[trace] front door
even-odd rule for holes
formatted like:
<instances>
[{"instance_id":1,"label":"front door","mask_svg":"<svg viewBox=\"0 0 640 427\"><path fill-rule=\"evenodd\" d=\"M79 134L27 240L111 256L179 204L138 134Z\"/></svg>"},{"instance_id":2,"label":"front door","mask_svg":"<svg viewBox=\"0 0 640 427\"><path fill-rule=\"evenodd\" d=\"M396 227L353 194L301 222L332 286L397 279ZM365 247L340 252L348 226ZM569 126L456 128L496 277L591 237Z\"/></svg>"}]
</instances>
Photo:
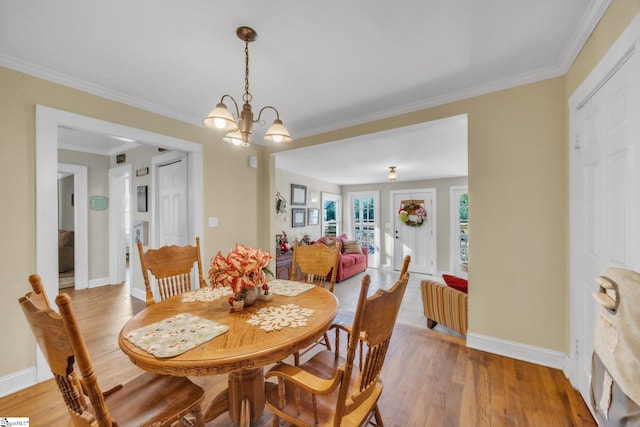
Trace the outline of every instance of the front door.
<instances>
[{"instance_id":1,"label":"front door","mask_svg":"<svg viewBox=\"0 0 640 427\"><path fill-rule=\"evenodd\" d=\"M400 270L405 256L411 255L410 272L426 274L435 274L436 262L435 258L436 250L435 221L435 208L434 204L435 190L410 190L406 192L393 192L393 198L394 236L394 270ZM424 209L426 217L422 215L420 209ZM400 214L401 207L406 214Z\"/></svg>"}]
</instances>

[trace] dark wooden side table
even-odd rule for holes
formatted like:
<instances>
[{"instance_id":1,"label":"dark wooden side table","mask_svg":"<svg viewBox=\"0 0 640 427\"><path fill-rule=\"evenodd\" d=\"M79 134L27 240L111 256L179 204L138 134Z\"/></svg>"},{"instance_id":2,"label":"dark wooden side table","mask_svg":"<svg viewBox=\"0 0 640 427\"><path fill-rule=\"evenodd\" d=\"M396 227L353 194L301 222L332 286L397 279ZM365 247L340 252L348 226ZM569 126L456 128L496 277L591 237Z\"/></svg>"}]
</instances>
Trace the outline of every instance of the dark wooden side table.
<instances>
[{"instance_id":1,"label":"dark wooden side table","mask_svg":"<svg viewBox=\"0 0 640 427\"><path fill-rule=\"evenodd\" d=\"M276 255L276 273L275 275L277 279L283 279L288 280L291 269L291 265L293 253L291 250L287 252L281 252Z\"/></svg>"}]
</instances>

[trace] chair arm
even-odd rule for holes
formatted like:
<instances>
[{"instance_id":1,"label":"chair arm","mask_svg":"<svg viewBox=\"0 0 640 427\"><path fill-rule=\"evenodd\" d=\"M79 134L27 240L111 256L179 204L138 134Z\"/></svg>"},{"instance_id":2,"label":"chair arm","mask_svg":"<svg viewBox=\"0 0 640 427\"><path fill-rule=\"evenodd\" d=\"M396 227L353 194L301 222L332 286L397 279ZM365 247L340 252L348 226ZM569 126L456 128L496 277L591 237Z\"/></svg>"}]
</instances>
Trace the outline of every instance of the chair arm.
<instances>
[{"instance_id":1,"label":"chair arm","mask_svg":"<svg viewBox=\"0 0 640 427\"><path fill-rule=\"evenodd\" d=\"M344 372L343 366L339 367L333 378L327 379L320 378L310 373L299 367L283 363L279 363L269 370L265 375L265 379L274 377L282 378L312 393L321 395L330 394L339 384Z\"/></svg>"},{"instance_id":2,"label":"chair arm","mask_svg":"<svg viewBox=\"0 0 640 427\"><path fill-rule=\"evenodd\" d=\"M420 282L424 316L429 320L440 323L444 326L453 330L463 335L467 335L468 323L467 311L468 309L468 295L465 293L440 283L435 282L428 280L423 280Z\"/></svg>"}]
</instances>

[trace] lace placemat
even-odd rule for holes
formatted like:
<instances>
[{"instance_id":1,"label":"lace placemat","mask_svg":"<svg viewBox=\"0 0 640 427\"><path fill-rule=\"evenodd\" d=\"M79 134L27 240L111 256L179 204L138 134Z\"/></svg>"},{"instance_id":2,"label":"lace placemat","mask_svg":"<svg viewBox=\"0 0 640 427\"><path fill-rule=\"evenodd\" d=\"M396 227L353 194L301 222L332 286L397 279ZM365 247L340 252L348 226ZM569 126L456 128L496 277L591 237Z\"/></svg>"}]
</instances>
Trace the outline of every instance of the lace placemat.
<instances>
[{"instance_id":1,"label":"lace placemat","mask_svg":"<svg viewBox=\"0 0 640 427\"><path fill-rule=\"evenodd\" d=\"M188 313L181 313L130 332L123 337L138 347L159 358L173 357L187 351L228 331L229 327Z\"/></svg>"},{"instance_id":2,"label":"lace placemat","mask_svg":"<svg viewBox=\"0 0 640 427\"><path fill-rule=\"evenodd\" d=\"M287 304L280 306L273 306L262 308L246 322L251 324L257 326L266 331L280 330L285 327L290 327L295 328L307 325L308 317L313 316L314 310L306 308L302 308L294 304Z\"/></svg>"},{"instance_id":3,"label":"lace placemat","mask_svg":"<svg viewBox=\"0 0 640 427\"><path fill-rule=\"evenodd\" d=\"M268 282L269 288L269 292L280 295L287 296L296 296L309 290L313 288L316 285L307 283L295 281L286 280L282 279L276 279Z\"/></svg>"},{"instance_id":4,"label":"lace placemat","mask_svg":"<svg viewBox=\"0 0 640 427\"><path fill-rule=\"evenodd\" d=\"M223 297L227 297L234 294L230 287L204 287L197 290L188 292L183 294L182 302L193 302L197 301L202 302L211 302Z\"/></svg>"}]
</instances>

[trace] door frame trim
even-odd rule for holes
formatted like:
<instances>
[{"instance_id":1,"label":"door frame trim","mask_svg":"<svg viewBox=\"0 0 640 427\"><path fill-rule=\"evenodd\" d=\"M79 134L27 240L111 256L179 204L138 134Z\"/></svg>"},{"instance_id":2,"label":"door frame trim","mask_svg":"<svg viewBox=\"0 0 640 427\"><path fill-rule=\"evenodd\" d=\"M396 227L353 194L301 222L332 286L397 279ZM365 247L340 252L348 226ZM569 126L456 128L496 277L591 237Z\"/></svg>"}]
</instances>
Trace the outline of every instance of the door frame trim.
<instances>
[{"instance_id":1,"label":"door frame trim","mask_svg":"<svg viewBox=\"0 0 640 427\"><path fill-rule=\"evenodd\" d=\"M201 144L90 117L36 104L35 117L35 233L35 271L41 276L47 295L58 295L57 225L58 219L57 207L58 127L63 126L109 135L126 136L150 145L187 152L193 187L192 191L194 208L191 212L190 221L193 228L193 241L198 234L203 245L203 148ZM45 359L36 345L36 377L38 382L53 377ZM140 296L132 291L133 296ZM140 293L144 295L143 289Z\"/></svg>"},{"instance_id":2,"label":"door frame trim","mask_svg":"<svg viewBox=\"0 0 640 427\"><path fill-rule=\"evenodd\" d=\"M580 186L579 171L580 154L578 149L579 137L579 114L581 108L610 78L638 49L638 42L640 38L640 14L637 14L621 35L570 97L568 102L569 112L569 137L568 141L569 159L569 341L568 345L569 349L564 371L573 386L584 395L579 375L580 356L590 358L581 347L584 335L593 331L585 331L585 312L580 303L579 267L580 221L577 219L580 211L579 200L579 190ZM591 411L591 406L587 398L587 405Z\"/></svg>"},{"instance_id":3,"label":"door frame trim","mask_svg":"<svg viewBox=\"0 0 640 427\"><path fill-rule=\"evenodd\" d=\"M108 170L109 180L109 258L109 284L115 284L119 283L122 277L120 268L127 262L123 259L120 259L120 255L118 245L113 240L117 240L121 230L120 226L122 221L121 212L114 212L114 207L125 208L124 204L119 201L115 202L116 197L122 199L122 195L116 194L113 187L115 180L121 180L123 175L128 175L129 179L129 205L128 207L130 215L132 214L133 198L133 164L125 164L125 165L113 167ZM130 232L127 244L129 248L129 258L134 248L132 237ZM129 226L131 230L131 220ZM118 267L118 263L123 263L119 266Z\"/></svg>"}]
</instances>

